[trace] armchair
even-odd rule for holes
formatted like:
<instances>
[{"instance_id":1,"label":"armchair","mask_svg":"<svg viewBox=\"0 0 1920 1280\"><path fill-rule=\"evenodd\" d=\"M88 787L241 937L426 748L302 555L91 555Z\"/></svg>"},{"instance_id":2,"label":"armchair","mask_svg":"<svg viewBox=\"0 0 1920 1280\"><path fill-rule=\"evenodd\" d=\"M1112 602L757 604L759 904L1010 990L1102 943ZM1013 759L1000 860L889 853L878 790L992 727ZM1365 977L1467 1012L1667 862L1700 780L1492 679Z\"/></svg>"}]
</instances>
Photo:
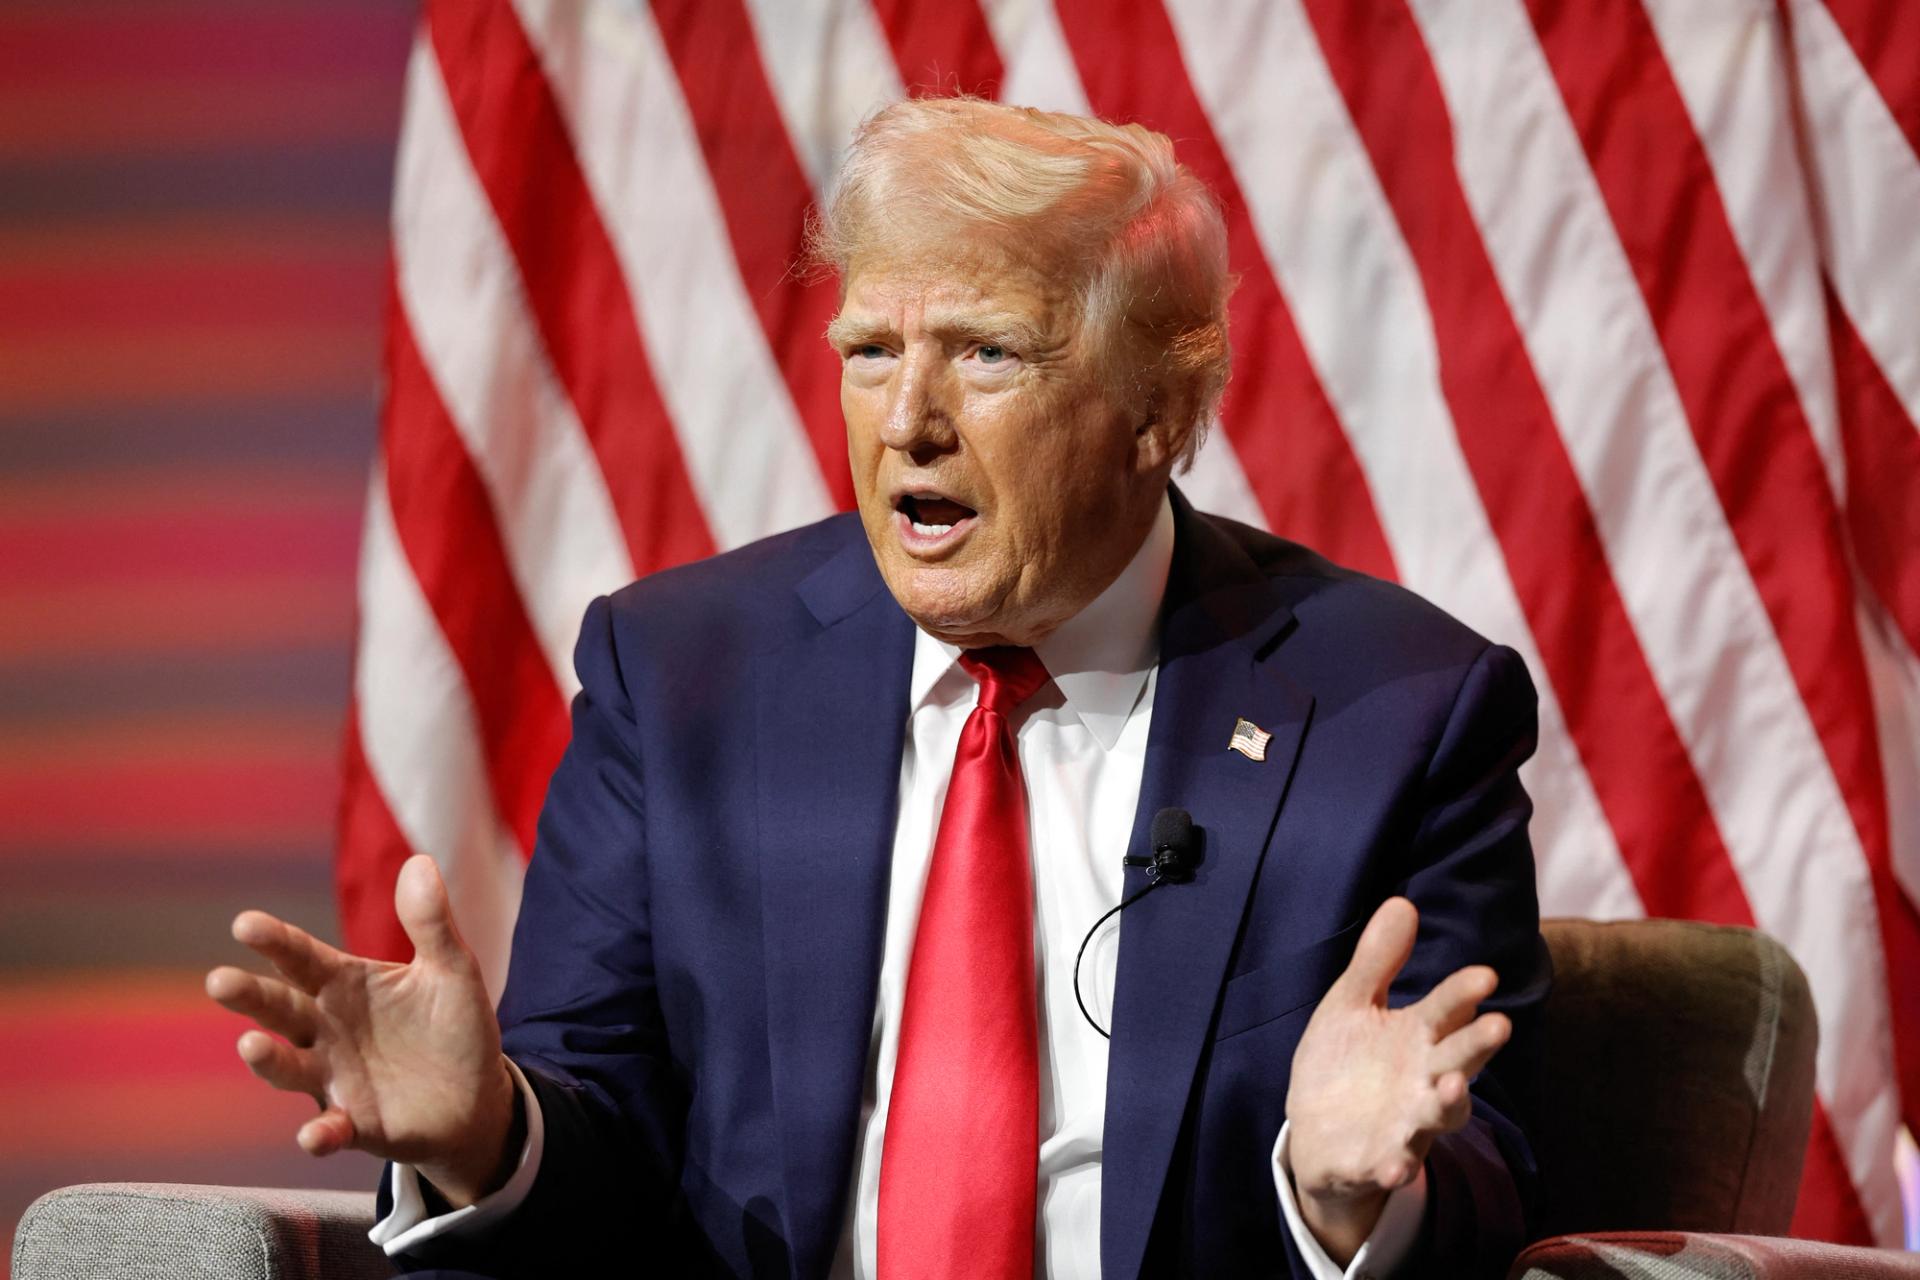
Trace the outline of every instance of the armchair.
<instances>
[{"instance_id":1,"label":"armchair","mask_svg":"<svg viewBox=\"0 0 1920 1280\"><path fill-rule=\"evenodd\" d=\"M1532 1132L1548 1189L1542 1240L1521 1254L1508 1280L1810 1280L1814 1277L1920 1277L1920 1255L1787 1240L1811 1118L1818 1025L1805 977L1783 946L1755 930L1662 920L1610 923L1553 919L1542 924L1556 970L1545 1014L1546 1079Z\"/></svg>"}]
</instances>

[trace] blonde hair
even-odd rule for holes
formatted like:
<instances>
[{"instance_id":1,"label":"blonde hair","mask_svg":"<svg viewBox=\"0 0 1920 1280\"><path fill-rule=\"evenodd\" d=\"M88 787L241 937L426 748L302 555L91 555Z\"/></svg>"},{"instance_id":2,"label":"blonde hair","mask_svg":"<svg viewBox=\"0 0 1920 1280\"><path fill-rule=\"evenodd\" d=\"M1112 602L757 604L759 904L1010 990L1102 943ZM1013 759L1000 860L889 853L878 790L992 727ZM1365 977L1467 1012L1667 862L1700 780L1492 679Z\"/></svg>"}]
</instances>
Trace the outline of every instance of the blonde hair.
<instances>
[{"instance_id":1,"label":"blonde hair","mask_svg":"<svg viewBox=\"0 0 1920 1280\"><path fill-rule=\"evenodd\" d=\"M885 107L862 123L809 235L812 255L842 277L864 251L890 248L932 231L986 232L1019 245L1023 258L1077 267L1080 322L1092 340L1103 380L1117 404L1137 406L1171 379L1193 388L1193 427L1181 460L1187 466L1218 406L1230 369L1226 303L1235 282L1228 271L1225 224L1216 201L1202 182L1176 160L1168 137L1140 126L957 97L911 99Z\"/></svg>"}]
</instances>

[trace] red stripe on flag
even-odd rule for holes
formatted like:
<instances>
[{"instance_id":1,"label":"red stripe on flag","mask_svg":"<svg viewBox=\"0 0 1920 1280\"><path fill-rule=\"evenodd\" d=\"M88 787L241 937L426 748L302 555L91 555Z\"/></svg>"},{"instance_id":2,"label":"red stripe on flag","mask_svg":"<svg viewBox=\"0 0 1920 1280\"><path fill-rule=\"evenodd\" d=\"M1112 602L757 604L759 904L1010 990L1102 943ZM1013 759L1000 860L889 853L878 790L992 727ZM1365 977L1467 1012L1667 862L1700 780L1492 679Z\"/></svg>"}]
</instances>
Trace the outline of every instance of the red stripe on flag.
<instances>
[{"instance_id":1,"label":"red stripe on flag","mask_svg":"<svg viewBox=\"0 0 1920 1280\"><path fill-rule=\"evenodd\" d=\"M1566 718L1648 914L1751 925L1751 911L1696 774L1646 662L1608 565L1599 532L1488 258L1457 173L1448 105L1412 16L1400 5L1345 6L1336 0L1306 0L1317 37L1422 277L1439 350L1441 380L1463 449Z\"/></svg>"},{"instance_id":2,"label":"red stripe on flag","mask_svg":"<svg viewBox=\"0 0 1920 1280\"><path fill-rule=\"evenodd\" d=\"M1892 615L1911 649L1920 654L1920 435L1873 356L1859 336L1829 284L1825 292L1842 439L1847 465L1846 517L1857 560L1883 606Z\"/></svg>"},{"instance_id":3,"label":"red stripe on flag","mask_svg":"<svg viewBox=\"0 0 1920 1280\"><path fill-rule=\"evenodd\" d=\"M727 226L736 261L770 347L805 426L831 496L839 509L850 509L854 498L839 398L840 367L823 336L838 307L837 289L830 277L806 270L804 229L814 196L772 92L749 17L740 0L654 0L653 10L680 83Z\"/></svg>"},{"instance_id":4,"label":"red stripe on flag","mask_svg":"<svg viewBox=\"0 0 1920 1280\"><path fill-rule=\"evenodd\" d=\"M1814 1098L1808 1146L1800 1187L1789 1231L1794 1237L1858 1244L1874 1244L1872 1230L1857 1195L1851 1172L1822 1100Z\"/></svg>"},{"instance_id":5,"label":"red stripe on flag","mask_svg":"<svg viewBox=\"0 0 1920 1280\"><path fill-rule=\"evenodd\" d=\"M401 865L415 852L397 825L366 760L360 734L357 707L350 707L344 735L341 788L338 815L339 853L335 860L335 889L345 949L362 956L405 962L414 952L393 908L394 885Z\"/></svg>"},{"instance_id":6,"label":"red stripe on flag","mask_svg":"<svg viewBox=\"0 0 1920 1280\"><path fill-rule=\"evenodd\" d=\"M1653 319L1703 459L1848 806L1872 874L1885 953L1920 958L1920 925L1893 878L1885 779L1841 520L1813 435L1726 212L1712 169L1646 13L1637 0L1528 0L1535 26ZM1920 1115L1920 965L1888 964L1893 1023L1897 1068L1910 1124Z\"/></svg>"},{"instance_id":7,"label":"red stripe on flag","mask_svg":"<svg viewBox=\"0 0 1920 1280\"><path fill-rule=\"evenodd\" d=\"M556 99L523 28L506 0L436 0L427 7L430 36L469 155L516 259L544 343L598 457L638 574L709 555L715 548L688 474L674 430L653 378L626 281L579 164Z\"/></svg>"},{"instance_id":8,"label":"red stripe on flag","mask_svg":"<svg viewBox=\"0 0 1920 1280\"><path fill-rule=\"evenodd\" d=\"M1255 233L1238 183L1188 78L1173 28L1159 0L1058 0L1057 11L1094 110L1108 117L1141 122L1176 139L1182 160L1220 197L1228 224L1230 259L1242 278L1230 306L1230 324L1238 356L1221 423L1273 531L1306 542L1340 562L1379 576L1395 577L1392 558L1365 476L1316 376Z\"/></svg>"},{"instance_id":9,"label":"red stripe on flag","mask_svg":"<svg viewBox=\"0 0 1920 1280\"><path fill-rule=\"evenodd\" d=\"M388 357L389 394L382 443L395 528L410 565L464 677L475 710L486 768L499 814L526 854L532 851L539 812L550 776L570 738L565 699L540 647L512 577L510 563L485 486L453 424L415 344L405 313L396 300L389 326Z\"/></svg>"},{"instance_id":10,"label":"red stripe on flag","mask_svg":"<svg viewBox=\"0 0 1920 1280\"><path fill-rule=\"evenodd\" d=\"M1920 158L1920 7L1911 0L1823 0L1914 152Z\"/></svg>"},{"instance_id":11,"label":"red stripe on flag","mask_svg":"<svg viewBox=\"0 0 1920 1280\"><path fill-rule=\"evenodd\" d=\"M893 52L903 84L913 96L965 93L987 98L996 98L1005 70L978 0L873 0L873 7Z\"/></svg>"}]
</instances>

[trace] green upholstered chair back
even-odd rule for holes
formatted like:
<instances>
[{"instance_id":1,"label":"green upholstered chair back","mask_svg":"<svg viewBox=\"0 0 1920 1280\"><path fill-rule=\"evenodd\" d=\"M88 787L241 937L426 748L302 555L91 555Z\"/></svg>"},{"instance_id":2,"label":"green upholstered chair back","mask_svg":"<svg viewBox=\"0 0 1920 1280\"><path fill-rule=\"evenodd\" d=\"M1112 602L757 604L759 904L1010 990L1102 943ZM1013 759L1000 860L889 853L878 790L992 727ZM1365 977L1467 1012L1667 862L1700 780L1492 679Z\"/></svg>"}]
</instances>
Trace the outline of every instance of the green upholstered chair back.
<instances>
[{"instance_id":1,"label":"green upholstered chair back","mask_svg":"<svg viewBox=\"0 0 1920 1280\"><path fill-rule=\"evenodd\" d=\"M1810 1122L1818 1028L1806 977L1784 947L1756 930L1665 920L1618 922L1547 920L1542 925L1555 967L1554 986L1545 1008L1545 1080L1535 1130L1548 1199L1541 1234L1654 1229L1784 1235L1792 1218Z\"/></svg>"}]
</instances>

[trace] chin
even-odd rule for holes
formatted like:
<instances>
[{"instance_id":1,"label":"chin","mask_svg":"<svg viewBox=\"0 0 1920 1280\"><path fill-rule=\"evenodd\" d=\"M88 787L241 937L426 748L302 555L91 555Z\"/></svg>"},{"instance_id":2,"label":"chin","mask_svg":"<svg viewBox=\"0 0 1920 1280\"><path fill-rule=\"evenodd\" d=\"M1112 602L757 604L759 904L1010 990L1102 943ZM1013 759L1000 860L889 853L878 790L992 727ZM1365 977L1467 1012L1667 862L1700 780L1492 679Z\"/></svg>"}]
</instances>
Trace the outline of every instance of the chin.
<instances>
[{"instance_id":1,"label":"chin","mask_svg":"<svg viewBox=\"0 0 1920 1280\"><path fill-rule=\"evenodd\" d=\"M898 603L919 627L950 643L976 645L1002 642L997 631L999 608L1006 592L972 580L972 576L946 568L910 565L888 575L888 585Z\"/></svg>"}]
</instances>

